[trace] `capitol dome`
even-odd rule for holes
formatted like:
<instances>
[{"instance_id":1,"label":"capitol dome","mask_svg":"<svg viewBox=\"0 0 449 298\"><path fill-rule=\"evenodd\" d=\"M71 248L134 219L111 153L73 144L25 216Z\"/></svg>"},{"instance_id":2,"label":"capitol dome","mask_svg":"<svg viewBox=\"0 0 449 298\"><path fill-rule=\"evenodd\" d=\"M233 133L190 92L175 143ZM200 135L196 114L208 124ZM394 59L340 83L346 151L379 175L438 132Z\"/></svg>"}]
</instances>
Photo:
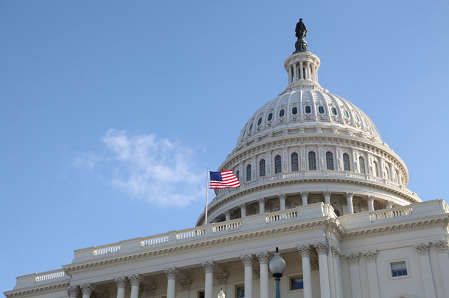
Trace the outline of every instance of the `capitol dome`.
<instances>
[{"instance_id":1,"label":"capitol dome","mask_svg":"<svg viewBox=\"0 0 449 298\"><path fill-rule=\"evenodd\" d=\"M383 142L379 132L371 119L361 110L346 99L330 93L319 84L318 73L321 63L320 58L307 50L307 41L298 38L295 52L286 59L284 66L288 76L288 85L279 95L256 110L243 127L238 137L236 146L219 168L219 171L232 170L240 182L241 188L217 190L215 199L208 205L208 222L229 221L260 213L282 211L304 205L321 202L331 205L338 216L365 211L370 211L421 202L420 198L407 188L409 177L406 165L398 155ZM204 211L197 221L197 225L203 225L206 218Z\"/></svg>"}]
</instances>

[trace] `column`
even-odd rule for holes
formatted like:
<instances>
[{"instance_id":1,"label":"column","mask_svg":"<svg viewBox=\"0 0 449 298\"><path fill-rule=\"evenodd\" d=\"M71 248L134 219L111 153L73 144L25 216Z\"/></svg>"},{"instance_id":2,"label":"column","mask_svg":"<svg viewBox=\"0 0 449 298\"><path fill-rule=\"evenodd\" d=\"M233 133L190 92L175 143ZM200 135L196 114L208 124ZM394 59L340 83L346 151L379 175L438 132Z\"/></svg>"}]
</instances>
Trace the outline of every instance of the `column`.
<instances>
[{"instance_id":1,"label":"column","mask_svg":"<svg viewBox=\"0 0 449 298\"><path fill-rule=\"evenodd\" d=\"M301 256L302 260L303 283L303 288L304 298L312 298L312 284L311 273L310 254L311 250L310 249L310 245L304 245L302 246L298 246L298 250Z\"/></svg>"},{"instance_id":2,"label":"column","mask_svg":"<svg viewBox=\"0 0 449 298\"><path fill-rule=\"evenodd\" d=\"M336 281L335 280L336 288L336 297L339 298L344 298L343 295L343 290L341 274L340 255L340 253L338 249L334 247L332 247L332 251L334 266L334 274Z\"/></svg>"},{"instance_id":3,"label":"column","mask_svg":"<svg viewBox=\"0 0 449 298\"><path fill-rule=\"evenodd\" d=\"M368 196L367 203L368 201L368 207L369 211L374 211L374 201L375 197L371 195L372 196Z\"/></svg>"},{"instance_id":4,"label":"column","mask_svg":"<svg viewBox=\"0 0 449 298\"><path fill-rule=\"evenodd\" d=\"M241 218L247 217L246 216L246 203L245 205L244 203L240 205L241 213Z\"/></svg>"},{"instance_id":5,"label":"column","mask_svg":"<svg viewBox=\"0 0 449 298\"><path fill-rule=\"evenodd\" d=\"M252 298L252 281L253 279L252 274L253 270L252 266L254 261L253 258L251 254L247 254L247 255L240 256L244 266L245 277L244 284L245 298Z\"/></svg>"},{"instance_id":6,"label":"column","mask_svg":"<svg viewBox=\"0 0 449 298\"><path fill-rule=\"evenodd\" d=\"M213 274L214 270L216 267L215 263L212 261L207 261L202 263L203 268L205 272L205 298L212 298L213 294Z\"/></svg>"},{"instance_id":7,"label":"column","mask_svg":"<svg viewBox=\"0 0 449 298\"><path fill-rule=\"evenodd\" d=\"M349 263L352 293L352 297L356 298L358 297L362 297L360 278L358 263L359 262L360 254L358 253L351 253L353 254L346 255L346 257Z\"/></svg>"},{"instance_id":8,"label":"column","mask_svg":"<svg viewBox=\"0 0 449 298\"><path fill-rule=\"evenodd\" d=\"M378 251L374 250L373 251L369 251L364 253L364 257L366 261L367 267L368 279L368 283L370 298L380 298L380 292L379 288L377 272L376 263L377 252Z\"/></svg>"},{"instance_id":9,"label":"column","mask_svg":"<svg viewBox=\"0 0 449 298\"><path fill-rule=\"evenodd\" d=\"M320 282L320 286L321 298L330 298L329 272L328 265L327 260L328 262L328 246L326 242L322 242L314 245L318 253L319 257L319 268Z\"/></svg>"},{"instance_id":10,"label":"column","mask_svg":"<svg viewBox=\"0 0 449 298\"><path fill-rule=\"evenodd\" d=\"M284 211L285 209L285 204L286 196L285 194L281 194L277 197L279 197L280 205L280 211Z\"/></svg>"},{"instance_id":11,"label":"column","mask_svg":"<svg viewBox=\"0 0 449 298\"><path fill-rule=\"evenodd\" d=\"M389 200L386 202L386 207L387 209L391 209L393 206L393 201Z\"/></svg>"},{"instance_id":12,"label":"column","mask_svg":"<svg viewBox=\"0 0 449 298\"><path fill-rule=\"evenodd\" d=\"M264 214L265 212L265 199L261 198L260 198L257 200L259 204L259 212L260 214Z\"/></svg>"},{"instance_id":13,"label":"column","mask_svg":"<svg viewBox=\"0 0 449 298\"><path fill-rule=\"evenodd\" d=\"M302 200L302 205L304 206L308 205L308 192L301 192Z\"/></svg>"},{"instance_id":14,"label":"column","mask_svg":"<svg viewBox=\"0 0 449 298\"><path fill-rule=\"evenodd\" d=\"M288 70L288 84L291 84L293 81L292 74L294 66L293 64Z\"/></svg>"},{"instance_id":15,"label":"column","mask_svg":"<svg viewBox=\"0 0 449 298\"><path fill-rule=\"evenodd\" d=\"M268 263L268 259L269 257L268 252L264 251L266 252L261 252L256 255L258 259L260 267L260 298L269 298L269 280Z\"/></svg>"},{"instance_id":16,"label":"column","mask_svg":"<svg viewBox=\"0 0 449 298\"><path fill-rule=\"evenodd\" d=\"M85 283L80 286L80 288L82 292L82 298L90 298L91 295L95 288L94 286L93 286L89 283Z\"/></svg>"},{"instance_id":17,"label":"column","mask_svg":"<svg viewBox=\"0 0 449 298\"><path fill-rule=\"evenodd\" d=\"M150 298L148 297L153 297L155 293L156 289L156 285L154 284L150 284L152 285L148 285L144 287L145 297Z\"/></svg>"},{"instance_id":18,"label":"column","mask_svg":"<svg viewBox=\"0 0 449 298\"><path fill-rule=\"evenodd\" d=\"M77 298L80 290L79 290L78 286L69 286L68 288L67 286L67 290L68 296L70 298Z\"/></svg>"},{"instance_id":19,"label":"column","mask_svg":"<svg viewBox=\"0 0 449 298\"><path fill-rule=\"evenodd\" d=\"M178 270L174 267L170 268L164 269L165 274L166 272L167 280L167 298L175 298L175 292L176 278L179 274Z\"/></svg>"},{"instance_id":20,"label":"column","mask_svg":"<svg viewBox=\"0 0 449 298\"><path fill-rule=\"evenodd\" d=\"M117 298L125 298L125 292L126 286L128 281L127 280L125 276L121 277L115 278L115 280L117 287Z\"/></svg>"},{"instance_id":21,"label":"column","mask_svg":"<svg viewBox=\"0 0 449 298\"><path fill-rule=\"evenodd\" d=\"M323 192L324 200L325 204L326 204L330 205L331 201L330 203L331 192L329 191L325 191Z\"/></svg>"},{"instance_id":22,"label":"column","mask_svg":"<svg viewBox=\"0 0 449 298\"><path fill-rule=\"evenodd\" d=\"M131 291L130 298L139 298L139 288L142 278L138 275L140 274L135 274L128 277L128 279L131 284Z\"/></svg>"},{"instance_id":23,"label":"column","mask_svg":"<svg viewBox=\"0 0 449 298\"><path fill-rule=\"evenodd\" d=\"M306 62L306 79L309 80L310 80L310 62L308 62L310 61Z\"/></svg>"},{"instance_id":24,"label":"column","mask_svg":"<svg viewBox=\"0 0 449 298\"><path fill-rule=\"evenodd\" d=\"M297 68L297 67L296 63L293 64L294 76L293 81L296 81L298 77Z\"/></svg>"},{"instance_id":25,"label":"column","mask_svg":"<svg viewBox=\"0 0 449 298\"><path fill-rule=\"evenodd\" d=\"M226 221L230 221L231 219L231 214L230 210L226 210L225 213L225 219Z\"/></svg>"},{"instance_id":26,"label":"column","mask_svg":"<svg viewBox=\"0 0 449 298\"><path fill-rule=\"evenodd\" d=\"M301 60L300 65L300 79L302 80L304 78L303 67L303 63Z\"/></svg>"},{"instance_id":27,"label":"column","mask_svg":"<svg viewBox=\"0 0 449 298\"><path fill-rule=\"evenodd\" d=\"M354 213L353 208L353 193L349 192L346 192L347 204L348 208L348 212L349 214L353 214Z\"/></svg>"},{"instance_id":28,"label":"column","mask_svg":"<svg viewBox=\"0 0 449 298\"><path fill-rule=\"evenodd\" d=\"M435 249L438 255L441 276L445 277L449 277L449 262L448 249L449 245L447 241L441 241L440 239L440 241L434 244ZM449 283L443 281L443 287L445 295L444 298L449 298Z\"/></svg>"},{"instance_id":29,"label":"column","mask_svg":"<svg viewBox=\"0 0 449 298\"><path fill-rule=\"evenodd\" d=\"M435 298L436 296L434 285L431 268L429 255L430 243L422 243L414 247L416 250L419 256L421 268L422 279L423 281L425 297L428 298Z\"/></svg>"}]
</instances>

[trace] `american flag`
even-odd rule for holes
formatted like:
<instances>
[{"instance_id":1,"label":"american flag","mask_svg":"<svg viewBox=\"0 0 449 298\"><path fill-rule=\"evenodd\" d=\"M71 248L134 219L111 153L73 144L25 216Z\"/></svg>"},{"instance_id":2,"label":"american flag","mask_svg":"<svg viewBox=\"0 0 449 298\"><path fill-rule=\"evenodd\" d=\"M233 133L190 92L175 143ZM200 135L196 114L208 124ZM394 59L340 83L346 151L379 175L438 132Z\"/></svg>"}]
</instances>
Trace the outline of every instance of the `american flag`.
<instances>
[{"instance_id":1,"label":"american flag","mask_svg":"<svg viewBox=\"0 0 449 298\"><path fill-rule=\"evenodd\" d=\"M210 189L235 188L240 186L240 184L237 178L230 169L229 171L218 172L214 172L210 171Z\"/></svg>"}]
</instances>

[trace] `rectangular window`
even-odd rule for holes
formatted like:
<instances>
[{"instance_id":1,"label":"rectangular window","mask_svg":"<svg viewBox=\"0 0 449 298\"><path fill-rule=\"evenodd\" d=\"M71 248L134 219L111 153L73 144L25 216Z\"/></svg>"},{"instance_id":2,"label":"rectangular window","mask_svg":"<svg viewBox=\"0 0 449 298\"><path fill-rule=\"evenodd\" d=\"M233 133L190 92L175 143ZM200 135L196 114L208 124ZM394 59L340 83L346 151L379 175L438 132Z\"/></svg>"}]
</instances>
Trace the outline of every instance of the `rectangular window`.
<instances>
[{"instance_id":1,"label":"rectangular window","mask_svg":"<svg viewBox=\"0 0 449 298\"><path fill-rule=\"evenodd\" d=\"M290 277L290 291L299 290L299 289L303 289L303 277L301 276L293 276L295 277Z\"/></svg>"},{"instance_id":2,"label":"rectangular window","mask_svg":"<svg viewBox=\"0 0 449 298\"><path fill-rule=\"evenodd\" d=\"M244 285L237 285L235 289L236 289L236 293L235 297L238 298L245 297L244 290Z\"/></svg>"},{"instance_id":3,"label":"rectangular window","mask_svg":"<svg viewBox=\"0 0 449 298\"><path fill-rule=\"evenodd\" d=\"M391 276L394 277L406 276L408 275L406 263L405 261L402 261L398 262L394 262L390 263L391 269Z\"/></svg>"},{"instance_id":4,"label":"rectangular window","mask_svg":"<svg viewBox=\"0 0 449 298\"><path fill-rule=\"evenodd\" d=\"M199 291L198 290L197 298L204 298L205 296L205 291L203 290Z\"/></svg>"}]
</instances>

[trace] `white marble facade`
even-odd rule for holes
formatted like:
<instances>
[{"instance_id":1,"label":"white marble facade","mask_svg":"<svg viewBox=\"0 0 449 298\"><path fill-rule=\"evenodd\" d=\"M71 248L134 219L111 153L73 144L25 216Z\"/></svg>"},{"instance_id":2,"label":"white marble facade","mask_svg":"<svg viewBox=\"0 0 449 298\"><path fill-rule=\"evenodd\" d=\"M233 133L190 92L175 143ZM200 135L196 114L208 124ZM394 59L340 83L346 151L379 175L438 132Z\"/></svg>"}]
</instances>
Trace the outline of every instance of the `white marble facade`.
<instances>
[{"instance_id":1,"label":"white marble facade","mask_svg":"<svg viewBox=\"0 0 449 298\"><path fill-rule=\"evenodd\" d=\"M208 221L202 213L192 228L90 248L76 250L72 263L52 271L20 276L14 289L5 293L6 297L32 297L187 298L216 297L222 288L227 297L266 298L274 296L274 281L268 269L268 263L277 245L288 267L281 281L281 297L332 298L395 298L404 297L449 298L449 265L448 242L449 207L443 200L423 201L407 187L409 175L406 165L382 140L379 132L367 115L348 101L319 86L318 75L321 60L312 53L307 51L294 53L283 63L288 75L288 87L277 97L259 108L244 126L237 140L237 145L218 170L232 169L239 177L242 188L217 191L215 199L210 203Z\"/></svg>"}]
</instances>

